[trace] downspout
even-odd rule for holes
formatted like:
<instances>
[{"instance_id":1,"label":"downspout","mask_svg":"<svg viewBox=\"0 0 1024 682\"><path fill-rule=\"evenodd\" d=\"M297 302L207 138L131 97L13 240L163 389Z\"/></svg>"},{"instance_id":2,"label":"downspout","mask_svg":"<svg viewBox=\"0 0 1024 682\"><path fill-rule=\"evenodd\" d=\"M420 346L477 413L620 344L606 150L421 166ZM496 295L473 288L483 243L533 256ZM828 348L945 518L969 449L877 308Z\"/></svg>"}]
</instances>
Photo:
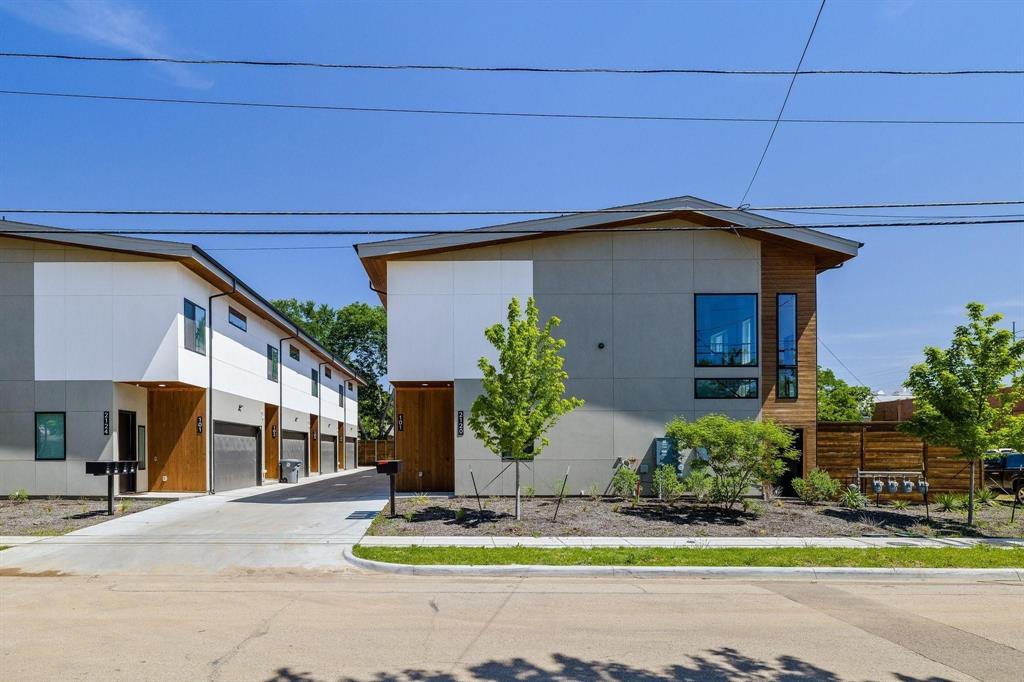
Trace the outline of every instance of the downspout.
<instances>
[{"instance_id":1,"label":"downspout","mask_svg":"<svg viewBox=\"0 0 1024 682\"><path fill-rule=\"evenodd\" d=\"M281 462L283 455L283 386L284 374L283 351L283 342L289 340L298 339L299 331L297 327L295 335L284 337L279 339L278 356L278 378L279 388L278 421L278 433L277 442L279 475L278 478L281 479Z\"/></svg>"},{"instance_id":2,"label":"downspout","mask_svg":"<svg viewBox=\"0 0 1024 682\"><path fill-rule=\"evenodd\" d=\"M215 458L214 453L213 378L213 353L214 349L213 310L213 300L220 297L230 295L237 291L237 280L232 278L232 291L213 294L208 297L208 327L209 331L208 352L208 390L207 429L209 469L210 473L209 482L209 494L215 494Z\"/></svg>"}]
</instances>

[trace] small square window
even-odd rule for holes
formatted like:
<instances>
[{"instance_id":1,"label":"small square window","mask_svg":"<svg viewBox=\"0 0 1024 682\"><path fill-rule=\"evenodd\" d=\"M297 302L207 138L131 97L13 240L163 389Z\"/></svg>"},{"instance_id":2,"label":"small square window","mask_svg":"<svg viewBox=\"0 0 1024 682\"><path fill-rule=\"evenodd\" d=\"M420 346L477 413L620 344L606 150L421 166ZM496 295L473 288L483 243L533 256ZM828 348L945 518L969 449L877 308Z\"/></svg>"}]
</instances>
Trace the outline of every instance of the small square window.
<instances>
[{"instance_id":1,"label":"small square window","mask_svg":"<svg viewBox=\"0 0 1024 682\"><path fill-rule=\"evenodd\" d=\"M348 382L347 383L347 388L349 392L353 391L354 387L353 384L354 383L350 381Z\"/></svg>"},{"instance_id":2,"label":"small square window","mask_svg":"<svg viewBox=\"0 0 1024 682\"><path fill-rule=\"evenodd\" d=\"M41 412L35 414L35 460L66 460L66 453L65 412Z\"/></svg>"},{"instance_id":3,"label":"small square window","mask_svg":"<svg viewBox=\"0 0 1024 682\"><path fill-rule=\"evenodd\" d=\"M243 331L247 331L247 317L233 308L229 307L228 312L228 317L229 323Z\"/></svg>"},{"instance_id":4,"label":"small square window","mask_svg":"<svg viewBox=\"0 0 1024 682\"><path fill-rule=\"evenodd\" d=\"M293 360L300 361L300 350L296 346L289 344L289 355Z\"/></svg>"},{"instance_id":5,"label":"small square window","mask_svg":"<svg viewBox=\"0 0 1024 682\"><path fill-rule=\"evenodd\" d=\"M329 379L332 378L332 373L330 368L329 367L325 367L325 377Z\"/></svg>"}]
</instances>

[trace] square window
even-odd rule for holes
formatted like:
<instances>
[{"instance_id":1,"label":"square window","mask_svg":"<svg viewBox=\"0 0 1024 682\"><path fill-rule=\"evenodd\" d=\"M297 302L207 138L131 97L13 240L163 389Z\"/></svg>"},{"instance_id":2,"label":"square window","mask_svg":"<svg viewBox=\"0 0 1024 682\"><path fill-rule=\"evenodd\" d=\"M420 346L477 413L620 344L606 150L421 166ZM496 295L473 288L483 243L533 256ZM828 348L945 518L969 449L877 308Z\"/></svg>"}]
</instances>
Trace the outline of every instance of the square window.
<instances>
[{"instance_id":1,"label":"square window","mask_svg":"<svg viewBox=\"0 0 1024 682\"><path fill-rule=\"evenodd\" d=\"M700 366L758 366L758 323L756 294L695 294L695 365Z\"/></svg>"},{"instance_id":2,"label":"square window","mask_svg":"<svg viewBox=\"0 0 1024 682\"><path fill-rule=\"evenodd\" d=\"M325 367L324 372L325 370L325 377L329 379L332 378L331 368L329 367Z\"/></svg>"},{"instance_id":3,"label":"square window","mask_svg":"<svg viewBox=\"0 0 1024 682\"><path fill-rule=\"evenodd\" d=\"M35 413L35 460L66 460L66 450L65 413L61 412Z\"/></svg>"},{"instance_id":4,"label":"square window","mask_svg":"<svg viewBox=\"0 0 1024 682\"><path fill-rule=\"evenodd\" d=\"M229 307L228 312L228 317L229 323L243 331L247 331L247 317L233 308Z\"/></svg>"},{"instance_id":5,"label":"square window","mask_svg":"<svg viewBox=\"0 0 1024 682\"><path fill-rule=\"evenodd\" d=\"M300 360L300 350L295 346L289 343L289 355L293 360L298 361Z\"/></svg>"}]
</instances>

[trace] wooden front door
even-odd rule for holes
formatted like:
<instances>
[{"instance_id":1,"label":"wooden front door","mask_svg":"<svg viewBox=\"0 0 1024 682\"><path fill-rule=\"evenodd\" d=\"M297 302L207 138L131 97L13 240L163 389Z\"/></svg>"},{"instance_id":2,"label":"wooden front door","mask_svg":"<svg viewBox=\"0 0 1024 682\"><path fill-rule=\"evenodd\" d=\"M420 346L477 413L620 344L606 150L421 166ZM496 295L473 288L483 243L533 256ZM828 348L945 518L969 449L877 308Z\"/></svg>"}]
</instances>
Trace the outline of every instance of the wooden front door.
<instances>
[{"instance_id":1,"label":"wooden front door","mask_svg":"<svg viewBox=\"0 0 1024 682\"><path fill-rule=\"evenodd\" d=\"M454 389L451 385L425 386L395 386L395 436L396 458L403 460L403 468L396 481L397 490L404 492L446 492L454 490Z\"/></svg>"}]
</instances>

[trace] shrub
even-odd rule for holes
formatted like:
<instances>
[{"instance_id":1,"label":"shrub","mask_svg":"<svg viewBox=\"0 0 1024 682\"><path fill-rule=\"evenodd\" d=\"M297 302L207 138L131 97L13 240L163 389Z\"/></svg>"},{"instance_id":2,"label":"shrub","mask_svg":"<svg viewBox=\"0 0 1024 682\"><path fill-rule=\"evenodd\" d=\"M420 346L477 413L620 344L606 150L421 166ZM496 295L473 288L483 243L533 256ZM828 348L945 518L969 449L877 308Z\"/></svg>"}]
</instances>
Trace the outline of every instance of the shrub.
<instances>
[{"instance_id":1,"label":"shrub","mask_svg":"<svg viewBox=\"0 0 1024 682\"><path fill-rule=\"evenodd\" d=\"M466 515L466 509L461 507L455 511L455 521L461 524Z\"/></svg>"},{"instance_id":2,"label":"shrub","mask_svg":"<svg viewBox=\"0 0 1024 682\"><path fill-rule=\"evenodd\" d=\"M652 480L654 488L660 499L668 501L673 501L679 498L683 493L685 489L684 484L679 480L676 467L670 464L660 466L656 469L653 475Z\"/></svg>"},{"instance_id":3,"label":"shrub","mask_svg":"<svg viewBox=\"0 0 1024 682\"><path fill-rule=\"evenodd\" d=\"M800 499L809 504L813 504L834 499L840 492L841 484L839 480L831 478L827 471L816 468L809 472L807 478L794 478L793 487Z\"/></svg>"},{"instance_id":4,"label":"shrub","mask_svg":"<svg viewBox=\"0 0 1024 682\"><path fill-rule=\"evenodd\" d=\"M27 491L23 488L19 488L12 492L9 496L9 500L18 504L24 503L28 501L29 497Z\"/></svg>"},{"instance_id":5,"label":"shrub","mask_svg":"<svg viewBox=\"0 0 1024 682\"><path fill-rule=\"evenodd\" d=\"M720 414L710 414L690 423L680 416L666 425L666 435L675 439L680 449L698 450L704 454L704 467L713 478L711 498L730 509L750 490L752 484L765 482L772 483L780 476L784 468L783 460L795 458L798 454L791 449L794 434L770 420L734 420Z\"/></svg>"},{"instance_id":6,"label":"shrub","mask_svg":"<svg viewBox=\"0 0 1024 682\"><path fill-rule=\"evenodd\" d=\"M524 487L523 488L522 493L524 497L530 498L534 497L536 493L536 489L535 486L529 485Z\"/></svg>"},{"instance_id":7,"label":"shrub","mask_svg":"<svg viewBox=\"0 0 1024 682\"><path fill-rule=\"evenodd\" d=\"M683 479L682 483L684 491L693 496L696 502L700 503L704 503L708 502L711 492L712 486L712 476L706 471L702 469L694 469Z\"/></svg>"},{"instance_id":8,"label":"shrub","mask_svg":"<svg viewBox=\"0 0 1024 682\"><path fill-rule=\"evenodd\" d=\"M748 498L742 498L742 505L744 512L754 515L756 517L760 517L764 512L764 506L755 500Z\"/></svg>"},{"instance_id":9,"label":"shrub","mask_svg":"<svg viewBox=\"0 0 1024 682\"><path fill-rule=\"evenodd\" d=\"M956 495L947 492L939 494L936 498L936 503L942 511L946 511L947 512L952 511L958 508L958 499Z\"/></svg>"},{"instance_id":10,"label":"shrub","mask_svg":"<svg viewBox=\"0 0 1024 682\"><path fill-rule=\"evenodd\" d=\"M869 501L867 497L860 492L856 485L852 485L842 489L839 493L839 504L844 507L851 509L863 509L868 505Z\"/></svg>"},{"instance_id":11,"label":"shrub","mask_svg":"<svg viewBox=\"0 0 1024 682\"><path fill-rule=\"evenodd\" d=\"M975 501L977 505L984 505L995 506L999 503L996 502L996 495L993 490L987 487L980 487L975 493Z\"/></svg>"},{"instance_id":12,"label":"shrub","mask_svg":"<svg viewBox=\"0 0 1024 682\"><path fill-rule=\"evenodd\" d=\"M118 513L123 515L129 512L131 508L131 504L130 500L125 499L118 501L117 509Z\"/></svg>"},{"instance_id":13,"label":"shrub","mask_svg":"<svg viewBox=\"0 0 1024 682\"><path fill-rule=\"evenodd\" d=\"M612 482L612 489L616 495L625 499L634 499L636 495L636 489L639 482L639 474L625 463L618 468L613 477Z\"/></svg>"},{"instance_id":14,"label":"shrub","mask_svg":"<svg viewBox=\"0 0 1024 682\"><path fill-rule=\"evenodd\" d=\"M891 501L890 505L893 509L900 510L905 510L909 509L910 505L909 501L905 499L895 499Z\"/></svg>"},{"instance_id":15,"label":"shrub","mask_svg":"<svg viewBox=\"0 0 1024 682\"><path fill-rule=\"evenodd\" d=\"M969 495L960 494L956 496L955 500L955 509L967 512L971 502ZM975 502L975 509L977 506L977 502Z\"/></svg>"}]
</instances>

